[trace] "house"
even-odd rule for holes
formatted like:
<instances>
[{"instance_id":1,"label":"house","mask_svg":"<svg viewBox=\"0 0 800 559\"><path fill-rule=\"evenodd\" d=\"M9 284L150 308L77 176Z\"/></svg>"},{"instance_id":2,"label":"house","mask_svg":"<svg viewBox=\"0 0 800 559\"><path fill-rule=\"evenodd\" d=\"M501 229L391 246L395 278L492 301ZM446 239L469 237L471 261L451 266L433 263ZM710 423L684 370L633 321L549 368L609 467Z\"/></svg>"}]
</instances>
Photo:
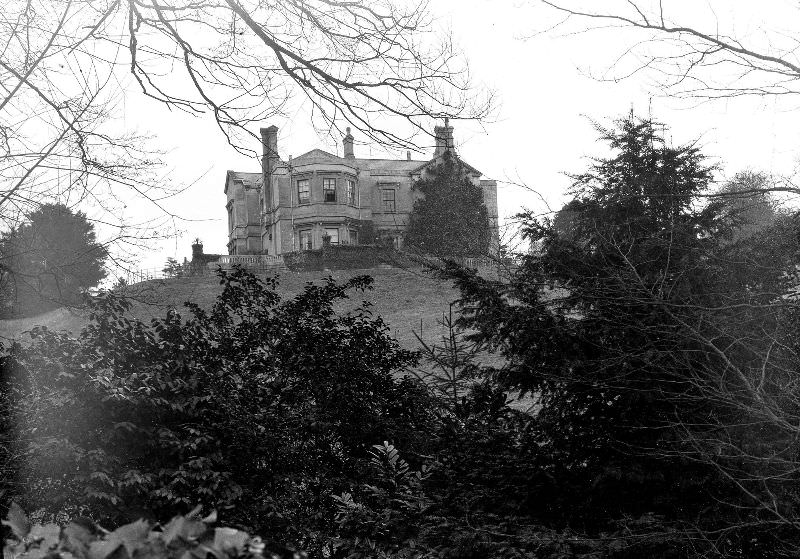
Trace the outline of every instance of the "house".
<instances>
[{"instance_id":1,"label":"house","mask_svg":"<svg viewBox=\"0 0 800 559\"><path fill-rule=\"evenodd\" d=\"M225 182L226 205L229 229L228 253L232 255L259 254L280 255L288 252L320 248L325 244L364 244L372 242L376 236L398 248L402 248L414 201L421 194L411 189L414 182L424 176L428 168L438 163L447 150L454 154L453 129L445 119L445 126L435 126L436 147L431 160L412 160L408 151L405 159L373 159L355 157L354 140L349 128L343 140L343 157L316 148L296 158L280 159L277 138L278 129L274 126L261 129L263 152L261 173L228 171ZM497 247L497 187L495 181L481 179L481 173L465 163L470 180L482 187L493 233L493 246Z\"/></svg>"}]
</instances>

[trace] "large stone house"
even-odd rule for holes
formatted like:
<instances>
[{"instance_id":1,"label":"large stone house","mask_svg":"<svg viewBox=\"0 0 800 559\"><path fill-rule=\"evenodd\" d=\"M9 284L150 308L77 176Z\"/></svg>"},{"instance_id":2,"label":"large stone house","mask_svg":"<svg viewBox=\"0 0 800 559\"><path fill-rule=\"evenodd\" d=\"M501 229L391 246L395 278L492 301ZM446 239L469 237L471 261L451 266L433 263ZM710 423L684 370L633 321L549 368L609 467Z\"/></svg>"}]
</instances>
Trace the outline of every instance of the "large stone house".
<instances>
[{"instance_id":1,"label":"large stone house","mask_svg":"<svg viewBox=\"0 0 800 559\"><path fill-rule=\"evenodd\" d=\"M277 255L294 251L321 248L326 241L332 244L356 244L373 241L365 238L368 231L401 249L415 198L421 194L412 190L412 185L449 150L454 154L453 129L445 120L445 126L435 127L436 147L430 160L412 160L409 153L405 160L356 158L349 128L343 140L343 158L317 148L285 162L280 158L277 142L277 127L262 128L263 160L261 173L228 171L225 183L229 232L228 251L231 255L262 254ZM465 167L471 180L482 187L493 233L493 246L497 247L497 189L495 181L481 179L481 173L466 163Z\"/></svg>"}]
</instances>

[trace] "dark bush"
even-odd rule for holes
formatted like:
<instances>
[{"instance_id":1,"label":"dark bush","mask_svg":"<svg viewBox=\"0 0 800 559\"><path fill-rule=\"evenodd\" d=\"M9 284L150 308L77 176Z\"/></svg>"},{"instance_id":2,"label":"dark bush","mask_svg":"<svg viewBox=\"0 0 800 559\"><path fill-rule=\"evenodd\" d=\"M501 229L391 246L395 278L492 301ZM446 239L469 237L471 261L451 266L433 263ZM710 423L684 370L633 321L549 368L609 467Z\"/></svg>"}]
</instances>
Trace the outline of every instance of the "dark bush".
<instances>
[{"instance_id":1,"label":"dark bush","mask_svg":"<svg viewBox=\"0 0 800 559\"><path fill-rule=\"evenodd\" d=\"M309 285L295 298L281 303L273 280L262 281L240 270L219 273L225 289L209 311L189 304L189 319L183 320L174 309L148 325L126 316L127 302L109 293L96 299L90 322L78 338L41 328L32 330L30 346L14 345L3 359L12 376L13 422L19 426L12 465L18 475L9 489L26 509L42 511L46 516L88 514L98 521L118 523L142 517L154 519L188 511L195 503L219 510L221 519L235 526L275 534L311 549L332 530L335 510L332 497L362 479L371 446L382 439L408 448L424 435L430 407L424 392L409 380L396 380L392 374L415 361L415 354L402 349L388 335L386 326L364 306L342 316L331 307L353 289L369 289L371 278L358 276L341 285L330 279L320 286Z\"/></svg>"},{"instance_id":2,"label":"dark bush","mask_svg":"<svg viewBox=\"0 0 800 559\"><path fill-rule=\"evenodd\" d=\"M329 245L319 249L294 252L284 255L284 262L291 271L320 271L326 269L362 269L375 268L382 264L400 267L415 265L407 256L391 247L372 245Z\"/></svg>"}]
</instances>

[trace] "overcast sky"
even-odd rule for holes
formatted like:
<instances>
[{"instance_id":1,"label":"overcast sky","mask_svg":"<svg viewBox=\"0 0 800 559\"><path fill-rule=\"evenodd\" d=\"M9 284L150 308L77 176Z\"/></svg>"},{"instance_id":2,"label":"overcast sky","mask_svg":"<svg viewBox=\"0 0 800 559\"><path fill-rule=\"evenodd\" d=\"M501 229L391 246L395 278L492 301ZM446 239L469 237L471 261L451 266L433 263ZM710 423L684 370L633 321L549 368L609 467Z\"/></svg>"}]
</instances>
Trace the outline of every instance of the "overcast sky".
<instances>
[{"instance_id":1,"label":"overcast sky","mask_svg":"<svg viewBox=\"0 0 800 559\"><path fill-rule=\"evenodd\" d=\"M557 209L570 182L564 173L585 170L588 157L604 154L604 146L598 143L591 121L607 124L633 109L640 116L652 116L670 127L669 135L675 144L698 140L705 154L721 167L720 180L746 169L777 174L793 174L800 155L800 125L794 100L784 98L740 99L699 105L662 98L644 76L637 76L618 83L600 82L588 74L599 74L616 59L633 37L620 33L601 32L573 34L570 27L539 34L557 20L552 12L520 0L432 0L432 8L439 18L437 25L450 28L470 63L474 80L495 90L499 104L494 120L482 124L454 122L456 146L462 158L492 179L522 182L542 195L552 208ZM172 200L169 207L188 220L175 223L184 236L164 243L142 258L142 268L159 267L168 256L189 257L191 239L201 237L207 252L226 253L227 229L223 189L226 170L258 172L259 162L239 155L226 144L210 117L192 118L183 113L173 113L132 93L125 100L125 126L152 133L156 145L169 150L165 157L170 181L195 183L184 195ZM282 157L296 156L316 147L336 152L337 147L318 137L301 110L292 120L268 122L279 126L279 151ZM716 17L744 33L756 33L781 14L767 10L763 2L725 2L715 2ZM501 184L498 190L500 217L511 215L525 207L541 210L545 207L536 194L521 187ZM674 18L694 18L707 24L709 12L704 1L674 3ZM383 150L356 145L357 156L385 157ZM769 4L786 7L789 3L778 0Z\"/></svg>"}]
</instances>

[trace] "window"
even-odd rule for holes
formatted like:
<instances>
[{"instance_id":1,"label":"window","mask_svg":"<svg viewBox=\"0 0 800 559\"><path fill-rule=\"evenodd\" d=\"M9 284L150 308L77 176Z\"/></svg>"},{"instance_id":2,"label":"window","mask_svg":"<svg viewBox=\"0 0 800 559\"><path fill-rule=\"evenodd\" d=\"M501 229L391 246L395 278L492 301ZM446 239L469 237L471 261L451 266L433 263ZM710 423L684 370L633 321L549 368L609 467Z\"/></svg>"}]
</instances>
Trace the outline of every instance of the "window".
<instances>
[{"instance_id":1,"label":"window","mask_svg":"<svg viewBox=\"0 0 800 559\"><path fill-rule=\"evenodd\" d=\"M351 205L356 205L355 185L355 181L348 179L346 182L346 191L347 203Z\"/></svg>"},{"instance_id":2,"label":"window","mask_svg":"<svg viewBox=\"0 0 800 559\"><path fill-rule=\"evenodd\" d=\"M299 233L300 246L300 250L312 250L312 229L307 229L305 230L300 230Z\"/></svg>"},{"instance_id":3,"label":"window","mask_svg":"<svg viewBox=\"0 0 800 559\"><path fill-rule=\"evenodd\" d=\"M234 227L234 220L233 207L233 203L232 203L228 205L228 214L229 230L229 234L233 233Z\"/></svg>"},{"instance_id":4,"label":"window","mask_svg":"<svg viewBox=\"0 0 800 559\"><path fill-rule=\"evenodd\" d=\"M332 245L339 244L339 233L338 228L325 228L325 236L329 238L328 242Z\"/></svg>"},{"instance_id":5,"label":"window","mask_svg":"<svg viewBox=\"0 0 800 559\"><path fill-rule=\"evenodd\" d=\"M310 202L310 187L308 179L302 179L297 181L298 199L298 204L306 204Z\"/></svg>"},{"instance_id":6,"label":"window","mask_svg":"<svg viewBox=\"0 0 800 559\"><path fill-rule=\"evenodd\" d=\"M323 196L324 202L336 202L336 179L330 178L323 178Z\"/></svg>"},{"instance_id":7,"label":"window","mask_svg":"<svg viewBox=\"0 0 800 559\"><path fill-rule=\"evenodd\" d=\"M395 189L383 189L381 192L382 207L384 212L395 212L396 207L395 204Z\"/></svg>"},{"instance_id":8,"label":"window","mask_svg":"<svg viewBox=\"0 0 800 559\"><path fill-rule=\"evenodd\" d=\"M358 243L358 234L357 230L353 229L349 229L349 241L351 245L357 245Z\"/></svg>"},{"instance_id":9,"label":"window","mask_svg":"<svg viewBox=\"0 0 800 559\"><path fill-rule=\"evenodd\" d=\"M329 244L339 244L339 233L338 228L325 228L325 236L329 238Z\"/></svg>"}]
</instances>

